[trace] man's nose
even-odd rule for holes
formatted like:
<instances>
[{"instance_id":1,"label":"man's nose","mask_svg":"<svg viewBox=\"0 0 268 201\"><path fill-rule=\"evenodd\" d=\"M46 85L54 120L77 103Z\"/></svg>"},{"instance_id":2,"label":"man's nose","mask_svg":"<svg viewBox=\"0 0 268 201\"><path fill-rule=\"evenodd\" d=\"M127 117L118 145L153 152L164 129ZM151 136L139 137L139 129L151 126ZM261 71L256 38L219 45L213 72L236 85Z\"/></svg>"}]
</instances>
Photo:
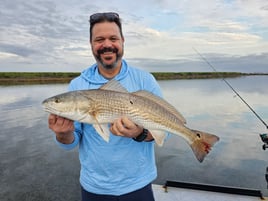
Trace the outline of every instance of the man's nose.
<instances>
[{"instance_id":1,"label":"man's nose","mask_svg":"<svg viewBox=\"0 0 268 201\"><path fill-rule=\"evenodd\" d=\"M105 39L103 43L103 46L106 47L112 47L112 43L109 39Z\"/></svg>"}]
</instances>

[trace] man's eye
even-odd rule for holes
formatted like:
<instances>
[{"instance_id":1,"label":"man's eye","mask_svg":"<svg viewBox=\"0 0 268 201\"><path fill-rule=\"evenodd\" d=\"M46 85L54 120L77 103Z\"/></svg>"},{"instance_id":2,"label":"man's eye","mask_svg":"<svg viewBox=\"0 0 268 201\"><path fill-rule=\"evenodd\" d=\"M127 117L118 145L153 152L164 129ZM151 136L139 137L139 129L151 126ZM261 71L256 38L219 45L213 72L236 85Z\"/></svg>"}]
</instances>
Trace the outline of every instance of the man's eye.
<instances>
[{"instance_id":1,"label":"man's eye","mask_svg":"<svg viewBox=\"0 0 268 201\"><path fill-rule=\"evenodd\" d=\"M113 42L117 41L119 39L115 38L111 38L110 40Z\"/></svg>"},{"instance_id":2,"label":"man's eye","mask_svg":"<svg viewBox=\"0 0 268 201\"><path fill-rule=\"evenodd\" d=\"M103 42L105 40L101 38L98 39L96 39L95 42Z\"/></svg>"}]
</instances>

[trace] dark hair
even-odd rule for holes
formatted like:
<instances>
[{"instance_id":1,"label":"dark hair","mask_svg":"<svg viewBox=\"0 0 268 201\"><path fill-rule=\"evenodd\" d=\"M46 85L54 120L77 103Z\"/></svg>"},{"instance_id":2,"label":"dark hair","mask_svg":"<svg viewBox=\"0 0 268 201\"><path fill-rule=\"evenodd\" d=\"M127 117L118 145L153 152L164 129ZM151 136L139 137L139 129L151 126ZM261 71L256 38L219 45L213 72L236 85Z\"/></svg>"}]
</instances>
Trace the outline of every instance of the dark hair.
<instances>
[{"instance_id":1,"label":"dark hair","mask_svg":"<svg viewBox=\"0 0 268 201\"><path fill-rule=\"evenodd\" d=\"M115 22L119 28L121 36L122 38L123 36L122 29L121 20L118 13L112 12L106 12L102 13L96 13L91 15L89 20L90 26L89 32L90 36L90 42L92 39L92 30L94 26L96 23L107 22Z\"/></svg>"}]
</instances>

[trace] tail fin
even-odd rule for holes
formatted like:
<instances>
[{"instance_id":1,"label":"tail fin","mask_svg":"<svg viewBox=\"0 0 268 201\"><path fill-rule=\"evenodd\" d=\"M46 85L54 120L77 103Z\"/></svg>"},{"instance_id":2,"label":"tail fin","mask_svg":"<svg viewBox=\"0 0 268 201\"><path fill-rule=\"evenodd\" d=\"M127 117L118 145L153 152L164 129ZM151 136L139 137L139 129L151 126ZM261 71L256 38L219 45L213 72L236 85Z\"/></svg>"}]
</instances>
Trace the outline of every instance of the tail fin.
<instances>
[{"instance_id":1,"label":"tail fin","mask_svg":"<svg viewBox=\"0 0 268 201\"><path fill-rule=\"evenodd\" d=\"M191 145L190 145L196 157L199 161L200 162L202 162L211 149L214 144L218 141L219 141L219 137L215 135L211 134L196 130L191 130L196 134L196 138Z\"/></svg>"}]
</instances>

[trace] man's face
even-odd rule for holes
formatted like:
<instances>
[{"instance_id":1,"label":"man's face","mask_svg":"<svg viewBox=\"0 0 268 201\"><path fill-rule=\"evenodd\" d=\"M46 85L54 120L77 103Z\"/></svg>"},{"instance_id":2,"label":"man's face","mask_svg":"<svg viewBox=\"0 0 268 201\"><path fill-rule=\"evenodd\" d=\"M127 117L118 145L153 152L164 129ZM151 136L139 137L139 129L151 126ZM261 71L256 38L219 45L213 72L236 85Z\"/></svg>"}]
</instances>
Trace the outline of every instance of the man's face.
<instances>
[{"instance_id":1,"label":"man's face","mask_svg":"<svg viewBox=\"0 0 268 201\"><path fill-rule=\"evenodd\" d=\"M98 63L100 63L104 68L108 69L112 69L116 67L121 64L121 59L123 55L123 46L124 40L121 35L120 32L119 27L113 22L104 22L100 23L96 23L93 28L92 31L92 35L91 46L93 54Z\"/></svg>"}]
</instances>

